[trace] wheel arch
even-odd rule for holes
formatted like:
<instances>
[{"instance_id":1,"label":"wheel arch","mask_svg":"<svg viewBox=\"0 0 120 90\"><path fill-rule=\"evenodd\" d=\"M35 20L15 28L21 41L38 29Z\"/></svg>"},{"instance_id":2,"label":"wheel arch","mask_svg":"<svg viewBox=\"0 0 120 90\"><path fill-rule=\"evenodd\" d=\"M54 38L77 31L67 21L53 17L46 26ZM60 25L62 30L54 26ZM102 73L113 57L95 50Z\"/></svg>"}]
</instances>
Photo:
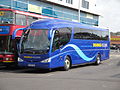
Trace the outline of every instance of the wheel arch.
<instances>
[{"instance_id":1,"label":"wheel arch","mask_svg":"<svg viewBox=\"0 0 120 90\"><path fill-rule=\"evenodd\" d=\"M100 61L101 59L101 53L99 51L96 56L96 58L99 54L100 57Z\"/></svg>"},{"instance_id":2,"label":"wheel arch","mask_svg":"<svg viewBox=\"0 0 120 90\"><path fill-rule=\"evenodd\" d=\"M72 65L72 59L70 55L66 55L65 58L67 58L67 56L70 60L70 68Z\"/></svg>"}]
</instances>

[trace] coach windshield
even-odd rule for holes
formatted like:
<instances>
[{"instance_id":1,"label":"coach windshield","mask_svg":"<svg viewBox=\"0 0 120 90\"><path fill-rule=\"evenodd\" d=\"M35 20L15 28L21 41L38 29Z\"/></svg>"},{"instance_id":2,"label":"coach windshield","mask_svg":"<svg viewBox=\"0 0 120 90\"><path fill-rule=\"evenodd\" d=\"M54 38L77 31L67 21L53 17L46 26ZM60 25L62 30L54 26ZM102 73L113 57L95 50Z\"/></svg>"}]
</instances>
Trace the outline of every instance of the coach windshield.
<instances>
[{"instance_id":1,"label":"coach windshield","mask_svg":"<svg viewBox=\"0 0 120 90\"><path fill-rule=\"evenodd\" d=\"M39 29L41 30L35 29L37 30L33 29L35 30L32 29L30 29L26 31L22 38L21 51L21 53L25 53L36 54L43 54L48 53L50 45L50 42L48 38L48 30L44 29Z\"/></svg>"}]
</instances>

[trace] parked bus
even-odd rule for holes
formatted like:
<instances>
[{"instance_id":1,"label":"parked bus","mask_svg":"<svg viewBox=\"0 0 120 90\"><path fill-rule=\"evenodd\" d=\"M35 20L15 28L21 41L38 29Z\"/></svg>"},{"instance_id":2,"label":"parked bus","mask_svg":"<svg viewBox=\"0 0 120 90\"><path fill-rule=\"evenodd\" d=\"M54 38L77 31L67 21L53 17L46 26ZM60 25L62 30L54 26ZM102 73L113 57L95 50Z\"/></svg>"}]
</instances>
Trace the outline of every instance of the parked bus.
<instances>
[{"instance_id":1,"label":"parked bus","mask_svg":"<svg viewBox=\"0 0 120 90\"><path fill-rule=\"evenodd\" d=\"M17 62L17 50L16 45L19 40L20 37L22 33L22 30L20 30L17 32L16 39L12 39L12 37L14 30L16 30L18 28L24 28L28 25L34 21L39 19L48 18L48 17L32 13L20 11L18 10L7 9L1 8L0 11L0 64L3 64L7 66L17 63L16 60Z\"/></svg>"},{"instance_id":2,"label":"parked bus","mask_svg":"<svg viewBox=\"0 0 120 90\"><path fill-rule=\"evenodd\" d=\"M109 36L109 32L107 29L103 29L85 25L75 22L67 21L56 19L44 19L46 20L37 21L32 23L31 25L24 29L25 31L24 35L22 35L19 46L19 52L18 65L22 67L32 67L37 68L50 69L59 67L63 67L64 70L69 70L71 66L79 64L93 63L97 65L98 65L104 60L109 59L110 43Z\"/></svg>"}]
</instances>

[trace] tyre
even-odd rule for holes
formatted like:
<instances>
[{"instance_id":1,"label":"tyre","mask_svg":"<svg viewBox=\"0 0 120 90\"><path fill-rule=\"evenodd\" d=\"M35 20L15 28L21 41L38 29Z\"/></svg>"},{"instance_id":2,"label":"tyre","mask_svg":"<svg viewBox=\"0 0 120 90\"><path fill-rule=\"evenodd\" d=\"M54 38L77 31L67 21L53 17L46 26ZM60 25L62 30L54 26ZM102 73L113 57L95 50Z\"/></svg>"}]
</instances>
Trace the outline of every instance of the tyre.
<instances>
[{"instance_id":1,"label":"tyre","mask_svg":"<svg viewBox=\"0 0 120 90\"><path fill-rule=\"evenodd\" d=\"M69 70L71 66L71 62L69 57L67 56L64 62L64 66L63 69L64 71L68 71Z\"/></svg>"},{"instance_id":2,"label":"tyre","mask_svg":"<svg viewBox=\"0 0 120 90\"><path fill-rule=\"evenodd\" d=\"M99 53L96 57L95 65L99 65L101 62L101 58Z\"/></svg>"}]
</instances>

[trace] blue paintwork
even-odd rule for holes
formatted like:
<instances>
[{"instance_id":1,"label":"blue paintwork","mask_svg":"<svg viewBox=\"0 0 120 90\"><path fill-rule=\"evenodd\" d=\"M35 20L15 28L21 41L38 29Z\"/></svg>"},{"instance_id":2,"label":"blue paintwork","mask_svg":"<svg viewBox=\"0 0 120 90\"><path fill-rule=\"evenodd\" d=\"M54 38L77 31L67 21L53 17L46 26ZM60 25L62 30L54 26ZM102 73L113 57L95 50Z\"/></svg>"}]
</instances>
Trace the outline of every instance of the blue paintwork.
<instances>
[{"instance_id":1,"label":"blue paintwork","mask_svg":"<svg viewBox=\"0 0 120 90\"><path fill-rule=\"evenodd\" d=\"M109 41L91 40L83 40L73 39L73 35L74 29L73 29L71 39L69 43L57 50L53 52L52 51L52 45L53 41L54 33L57 28L69 27L74 28L75 27L79 27L89 29L97 30L106 31L106 29L102 29L94 27L84 25L79 23L62 20L54 19L47 19L43 20L34 22L29 26L25 29L29 28L34 29L47 29L51 31L49 31L49 35L48 37L50 40L51 41L49 53L45 55L41 55L19 54L19 57L24 60L22 62L18 62L19 66L23 66L28 67L29 63L30 64L36 65L33 67L40 68L50 68L63 67L64 65L64 61L67 55L68 56L71 58L72 65L75 64L80 64L84 63L95 62L96 58L96 57L98 54L98 52L101 56L101 60L105 60L109 58ZM104 47L93 47L93 43L98 43L105 44L108 46ZM50 59L50 62L44 63L40 61L44 60L46 59ZM32 58L24 58L24 56L29 56ZM41 58L36 58L36 57L40 57Z\"/></svg>"},{"instance_id":2,"label":"blue paintwork","mask_svg":"<svg viewBox=\"0 0 120 90\"><path fill-rule=\"evenodd\" d=\"M66 45L63 49L62 47L61 51L67 48L67 47L71 47L74 48L74 49L81 58L86 61L90 61L94 59L96 55L90 58L85 55L79 47L73 44L70 44Z\"/></svg>"}]
</instances>

